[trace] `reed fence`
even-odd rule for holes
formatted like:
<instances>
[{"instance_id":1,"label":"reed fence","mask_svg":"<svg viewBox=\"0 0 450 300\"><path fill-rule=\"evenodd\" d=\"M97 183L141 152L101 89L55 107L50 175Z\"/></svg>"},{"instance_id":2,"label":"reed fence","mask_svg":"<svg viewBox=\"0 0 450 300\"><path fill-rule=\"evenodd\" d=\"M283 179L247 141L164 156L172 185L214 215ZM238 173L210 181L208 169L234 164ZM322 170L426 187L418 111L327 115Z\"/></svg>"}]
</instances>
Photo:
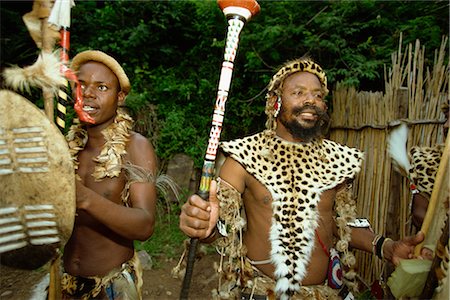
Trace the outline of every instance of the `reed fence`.
<instances>
[{"instance_id":1,"label":"reed fence","mask_svg":"<svg viewBox=\"0 0 450 300\"><path fill-rule=\"evenodd\" d=\"M409 128L407 149L415 145L430 146L444 142L442 127L444 116L441 110L441 104L449 100L449 64L446 52L448 48L448 37L443 37L440 48L435 50L434 62L425 61L425 48L418 39L414 45L409 44L403 49L401 36L400 38L398 51L392 54L392 66L385 69L385 92L356 91L356 89L338 84L333 92L330 139L365 151L365 157L360 173L354 184L354 195L357 199L357 208L360 215L369 218L375 232L395 238L401 238L414 233L411 225L409 209L411 195L408 181L395 171L388 153L387 141L390 131L401 122L407 123ZM368 253L357 252L358 272L362 280L369 285L383 274L383 262Z\"/></svg>"}]
</instances>

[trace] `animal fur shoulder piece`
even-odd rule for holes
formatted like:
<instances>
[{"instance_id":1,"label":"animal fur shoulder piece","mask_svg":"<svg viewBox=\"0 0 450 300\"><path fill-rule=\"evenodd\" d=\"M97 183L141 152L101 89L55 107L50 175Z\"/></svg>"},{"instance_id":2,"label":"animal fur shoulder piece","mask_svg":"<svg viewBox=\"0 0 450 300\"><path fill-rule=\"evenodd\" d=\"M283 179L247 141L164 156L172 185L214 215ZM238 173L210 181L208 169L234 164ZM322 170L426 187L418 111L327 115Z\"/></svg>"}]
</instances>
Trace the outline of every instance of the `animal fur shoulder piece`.
<instances>
[{"instance_id":1,"label":"animal fur shoulder piece","mask_svg":"<svg viewBox=\"0 0 450 300\"><path fill-rule=\"evenodd\" d=\"M46 88L50 88L55 95L60 87L65 85L66 81L65 77L61 74L60 70L61 64L59 60L57 52L49 53L41 52L37 60L33 65L24 68L16 67L5 68L2 75L4 76L6 85L15 90L25 91L30 92L31 87Z\"/></svg>"},{"instance_id":2,"label":"animal fur shoulder piece","mask_svg":"<svg viewBox=\"0 0 450 300\"><path fill-rule=\"evenodd\" d=\"M439 167L440 161L443 151L443 145L437 145L433 147L423 147L415 146L410 149L411 165L409 171L411 178L417 187L420 192L424 192L431 195L433 188L435 180L436 175Z\"/></svg>"},{"instance_id":3,"label":"animal fur shoulder piece","mask_svg":"<svg viewBox=\"0 0 450 300\"><path fill-rule=\"evenodd\" d=\"M276 292L283 299L300 290L300 283L306 274L306 269L313 249L314 231L318 225L318 217L317 206L322 192L333 188L349 179L353 179L360 169L363 153L356 149L347 147L326 139L313 141L309 143L293 143L285 141L277 137L263 132L245 138L221 143L222 150L244 166L247 171L251 174L269 190L273 199L272 205L273 213L270 236L271 244L271 258L275 266Z\"/></svg>"}]
</instances>

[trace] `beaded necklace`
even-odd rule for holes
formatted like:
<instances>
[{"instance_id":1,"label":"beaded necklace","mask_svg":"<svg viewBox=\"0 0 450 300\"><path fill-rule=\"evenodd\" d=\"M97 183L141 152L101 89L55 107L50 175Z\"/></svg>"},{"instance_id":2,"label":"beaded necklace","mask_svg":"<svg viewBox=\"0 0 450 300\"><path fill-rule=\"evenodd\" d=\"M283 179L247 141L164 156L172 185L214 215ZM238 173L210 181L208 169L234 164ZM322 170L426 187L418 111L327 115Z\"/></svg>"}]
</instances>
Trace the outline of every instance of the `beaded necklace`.
<instances>
[{"instance_id":1,"label":"beaded necklace","mask_svg":"<svg viewBox=\"0 0 450 300\"><path fill-rule=\"evenodd\" d=\"M112 178L120 175L123 157L126 153L126 143L128 142L133 120L128 114L119 109L113 123L102 131L105 141L105 143L99 155L93 159L97 164L96 165L92 176L98 181L106 177ZM83 150L88 140L88 136L86 128L81 124L76 124L71 126L66 137L69 147L69 151L71 155L75 170L77 170L79 164L78 157L78 153Z\"/></svg>"}]
</instances>

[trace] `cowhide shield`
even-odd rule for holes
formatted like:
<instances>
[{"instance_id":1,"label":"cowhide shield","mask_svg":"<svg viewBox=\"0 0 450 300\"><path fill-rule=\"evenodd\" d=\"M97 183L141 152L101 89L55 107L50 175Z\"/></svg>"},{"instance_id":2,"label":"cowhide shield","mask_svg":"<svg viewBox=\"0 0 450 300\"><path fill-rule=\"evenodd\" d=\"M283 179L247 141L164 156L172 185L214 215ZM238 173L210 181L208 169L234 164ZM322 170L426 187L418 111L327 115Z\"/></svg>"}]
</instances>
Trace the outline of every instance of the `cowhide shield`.
<instances>
[{"instance_id":1,"label":"cowhide shield","mask_svg":"<svg viewBox=\"0 0 450 300\"><path fill-rule=\"evenodd\" d=\"M5 90L0 90L0 263L10 267L22 269L35 269L43 265L53 258L61 246L65 244L70 236L73 228L76 207L74 170L66 141L55 125L45 116L43 112L25 98L13 92Z\"/></svg>"}]
</instances>

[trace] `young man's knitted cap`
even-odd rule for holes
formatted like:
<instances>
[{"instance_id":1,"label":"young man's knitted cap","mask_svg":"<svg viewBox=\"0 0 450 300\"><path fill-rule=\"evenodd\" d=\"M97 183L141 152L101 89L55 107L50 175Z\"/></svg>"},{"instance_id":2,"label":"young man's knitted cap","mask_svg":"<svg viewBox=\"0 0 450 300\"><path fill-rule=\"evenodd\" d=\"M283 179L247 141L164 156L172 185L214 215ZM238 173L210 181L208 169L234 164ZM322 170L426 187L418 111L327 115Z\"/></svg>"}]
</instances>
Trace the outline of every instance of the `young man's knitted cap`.
<instances>
[{"instance_id":1,"label":"young man's knitted cap","mask_svg":"<svg viewBox=\"0 0 450 300\"><path fill-rule=\"evenodd\" d=\"M121 90L126 94L128 94L131 88L129 80L125 72L118 62L112 57L101 51L95 50L86 50L78 54L72 59L71 68L74 72L78 71L81 66L85 63L89 61L93 61L101 63L107 66L116 76L118 78Z\"/></svg>"}]
</instances>

